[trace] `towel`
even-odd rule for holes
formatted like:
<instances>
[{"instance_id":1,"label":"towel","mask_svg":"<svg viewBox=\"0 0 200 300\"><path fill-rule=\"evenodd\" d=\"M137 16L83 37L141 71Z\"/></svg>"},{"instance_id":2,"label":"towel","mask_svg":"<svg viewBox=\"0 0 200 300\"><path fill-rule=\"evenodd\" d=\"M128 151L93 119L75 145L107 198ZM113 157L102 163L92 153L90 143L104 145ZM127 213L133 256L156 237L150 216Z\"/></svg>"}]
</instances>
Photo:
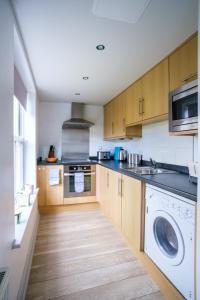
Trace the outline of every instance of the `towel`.
<instances>
[{"instance_id":1,"label":"towel","mask_svg":"<svg viewBox=\"0 0 200 300\"><path fill-rule=\"evenodd\" d=\"M79 173L75 173L75 192L80 193L84 192L84 173L82 172L77 172Z\"/></svg>"},{"instance_id":2,"label":"towel","mask_svg":"<svg viewBox=\"0 0 200 300\"><path fill-rule=\"evenodd\" d=\"M49 185L59 185L60 181L60 170L58 169L50 169L49 172Z\"/></svg>"}]
</instances>

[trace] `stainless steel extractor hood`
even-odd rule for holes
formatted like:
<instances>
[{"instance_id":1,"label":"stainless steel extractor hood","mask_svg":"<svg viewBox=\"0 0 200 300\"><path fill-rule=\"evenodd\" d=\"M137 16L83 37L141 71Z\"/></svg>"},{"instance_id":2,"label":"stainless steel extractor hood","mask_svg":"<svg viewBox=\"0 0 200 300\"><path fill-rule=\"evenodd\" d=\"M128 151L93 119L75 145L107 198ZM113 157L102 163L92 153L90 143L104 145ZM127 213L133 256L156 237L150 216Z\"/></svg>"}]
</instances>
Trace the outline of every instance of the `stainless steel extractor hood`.
<instances>
[{"instance_id":1,"label":"stainless steel extractor hood","mask_svg":"<svg viewBox=\"0 0 200 300\"><path fill-rule=\"evenodd\" d=\"M72 102L71 107L71 119L68 120L63 123L62 128L63 129L70 129L68 128L77 129L83 129L88 128L94 125L95 124L89 121L84 119L83 116L83 112L84 104L82 103L78 103Z\"/></svg>"}]
</instances>

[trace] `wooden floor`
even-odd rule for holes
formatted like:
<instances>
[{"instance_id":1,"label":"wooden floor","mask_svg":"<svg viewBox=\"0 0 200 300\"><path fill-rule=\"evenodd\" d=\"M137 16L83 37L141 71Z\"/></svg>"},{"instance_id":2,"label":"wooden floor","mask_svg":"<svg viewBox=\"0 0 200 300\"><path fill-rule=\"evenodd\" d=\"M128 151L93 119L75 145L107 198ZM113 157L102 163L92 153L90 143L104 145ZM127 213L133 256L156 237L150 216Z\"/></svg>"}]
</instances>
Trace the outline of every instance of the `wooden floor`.
<instances>
[{"instance_id":1,"label":"wooden floor","mask_svg":"<svg viewBox=\"0 0 200 300\"><path fill-rule=\"evenodd\" d=\"M133 255L127 247L119 234L107 220L99 209L68 212L52 215L41 216L37 237L26 299L43 299L96 300L126 300L130 299L147 300L159 300L164 299L155 283L150 278L140 263Z\"/></svg>"}]
</instances>

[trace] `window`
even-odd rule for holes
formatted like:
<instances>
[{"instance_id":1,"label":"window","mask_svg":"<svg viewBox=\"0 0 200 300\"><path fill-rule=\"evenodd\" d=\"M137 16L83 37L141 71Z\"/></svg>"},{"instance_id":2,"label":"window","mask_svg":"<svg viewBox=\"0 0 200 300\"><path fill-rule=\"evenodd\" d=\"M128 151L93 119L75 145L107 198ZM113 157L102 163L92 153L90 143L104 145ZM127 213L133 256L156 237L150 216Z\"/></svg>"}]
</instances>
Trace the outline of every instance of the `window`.
<instances>
[{"instance_id":1,"label":"window","mask_svg":"<svg viewBox=\"0 0 200 300\"><path fill-rule=\"evenodd\" d=\"M25 115L25 111L23 107L15 96L14 97L14 190L15 194L23 189L24 185L24 162L25 144L24 133Z\"/></svg>"}]
</instances>

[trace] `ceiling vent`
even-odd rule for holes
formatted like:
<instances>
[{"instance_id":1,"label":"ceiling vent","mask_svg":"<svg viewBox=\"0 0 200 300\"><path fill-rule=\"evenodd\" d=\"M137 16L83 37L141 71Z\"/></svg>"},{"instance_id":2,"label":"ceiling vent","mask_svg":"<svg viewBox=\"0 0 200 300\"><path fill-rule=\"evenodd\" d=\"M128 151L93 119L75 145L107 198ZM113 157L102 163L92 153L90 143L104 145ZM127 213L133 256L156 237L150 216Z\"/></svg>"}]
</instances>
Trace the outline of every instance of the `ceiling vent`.
<instances>
[{"instance_id":1,"label":"ceiling vent","mask_svg":"<svg viewBox=\"0 0 200 300\"><path fill-rule=\"evenodd\" d=\"M92 10L95 15L99 17L120 21L133 24L137 23L143 14L145 10L149 4L151 0L94 0L93 4L93 8Z\"/></svg>"}]
</instances>

